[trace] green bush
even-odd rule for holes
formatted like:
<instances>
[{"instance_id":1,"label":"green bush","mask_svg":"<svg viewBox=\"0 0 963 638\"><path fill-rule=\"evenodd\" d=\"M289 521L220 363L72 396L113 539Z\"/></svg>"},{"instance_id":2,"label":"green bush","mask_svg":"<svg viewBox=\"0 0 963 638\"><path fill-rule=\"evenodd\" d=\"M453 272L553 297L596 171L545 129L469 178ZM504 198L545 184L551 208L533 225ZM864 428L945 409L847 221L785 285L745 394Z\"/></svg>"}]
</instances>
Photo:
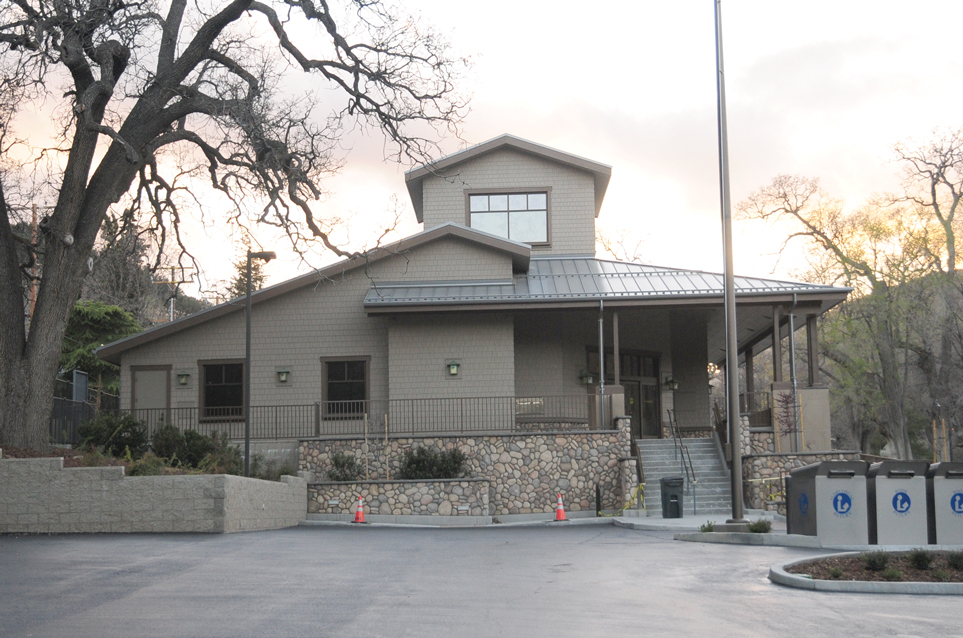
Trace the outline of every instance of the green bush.
<instances>
[{"instance_id":1,"label":"green bush","mask_svg":"<svg viewBox=\"0 0 963 638\"><path fill-rule=\"evenodd\" d=\"M875 551L862 554L860 557L866 569L872 571L882 571L886 569L889 562L890 557L888 553L884 551Z\"/></svg>"},{"instance_id":2,"label":"green bush","mask_svg":"<svg viewBox=\"0 0 963 638\"><path fill-rule=\"evenodd\" d=\"M102 412L97 418L81 425L78 432L83 441L84 446L90 448L100 448L105 452L117 457L122 457L128 449L133 459L138 459L147 451L148 443L147 429L144 423L138 420L129 413L120 415Z\"/></svg>"},{"instance_id":3,"label":"green bush","mask_svg":"<svg viewBox=\"0 0 963 638\"><path fill-rule=\"evenodd\" d=\"M211 450L197 465L198 469L206 473L229 474L239 475L243 474L244 466L240 449L235 446L230 446L228 435L223 435L215 431L209 438L211 443Z\"/></svg>"},{"instance_id":4,"label":"green bush","mask_svg":"<svg viewBox=\"0 0 963 638\"><path fill-rule=\"evenodd\" d=\"M199 467L200 463L209 455L213 453L215 448L213 439L194 430L188 429L183 434L184 443L183 452L181 459L184 463L192 467Z\"/></svg>"},{"instance_id":5,"label":"green bush","mask_svg":"<svg viewBox=\"0 0 963 638\"><path fill-rule=\"evenodd\" d=\"M466 458L460 450L454 449L442 452L430 447L420 447L405 452L401 465L399 475L402 480L450 479L457 478L463 473L463 468Z\"/></svg>"},{"instance_id":6,"label":"green bush","mask_svg":"<svg viewBox=\"0 0 963 638\"><path fill-rule=\"evenodd\" d=\"M156 430L151 440L151 447L154 454L170 461L183 459L184 451L184 436L179 429L175 426L169 424L163 426Z\"/></svg>"},{"instance_id":7,"label":"green bush","mask_svg":"<svg viewBox=\"0 0 963 638\"><path fill-rule=\"evenodd\" d=\"M147 452L140 459L130 463L127 470L127 474L131 476L151 476L164 474L164 470L168 465L164 458L158 456L151 452Z\"/></svg>"},{"instance_id":8,"label":"green bush","mask_svg":"<svg viewBox=\"0 0 963 638\"><path fill-rule=\"evenodd\" d=\"M279 481L282 475L296 476L296 469L289 464L283 464L276 459L264 461L263 456L257 454L252 456L251 470L251 477L271 481Z\"/></svg>"},{"instance_id":9,"label":"green bush","mask_svg":"<svg viewBox=\"0 0 963 638\"><path fill-rule=\"evenodd\" d=\"M748 523L748 529L750 533L769 533L772 528L772 521L765 519L760 519Z\"/></svg>"},{"instance_id":10,"label":"green bush","mask_svg":"<svg viewBox=\"0 0 963 638\"><path fill-rule=\"evenodd\" d=\"M932 573L935 579L940 582L946 582L950 580L950 576L949 573L943 570L936 570Z\"/></svg>"},{"instance_id":11,"label":"green bush","mask_svg":"<svg viewBox=\"0 0 963 638\"><path fill-rule=\"evenodd\" d=\"M705 533L709 533L714 532L714 523L710 520L704 524L700 525L700 532Z\"/></svg>"},{"instance_id":12,"label":"green bush","mask_svg":"<svg viewBox=\"0 0 963 638\"><path fill-rule=\"evenodd\" d=\"M885 580L890 581L898 581L902 580L903 573L898 569L890 567L882 571L882 576Z\"/></svg>"},{"instance_id":13,"label":"green bush","mask_svg":"<svg viewBox=\"0 0 963 638\"><path fill-rule=\"evenodd\" d=\"M844 570L838 566L830 567L829 574L831 579L840 579L844 574Z\"/></svg>"},{"instance_id":14,"label":"green bush","mask_svg":"<svg viewBox=\"0 0 963 638\"><path fill-rule=\"evenodd\" d=\"M963 551L951 551L946 554L947 565L952 569L960 571L963 570Z\"/></svg>"},{"instance_id":15,"label":"green bush","mask_svg":"<svg viewBox=\"0 0 963 638\"><path fill-rule=\"evenodd\" d=\"M340 482L355 481L359 480L362 473L362 469L356 458L343 452L338 452L331 456L331 467L327 472L328 478L332 481Z\"/></svg>"},{"instance_id":16,"label":"green bush","mask_svg":"<svg viewBox=\"0 0 963 638\"><path fill-rule=\"evenodd\" d=\"M908 554L909 563L916 569L921 570L929 570L934 560L934 556L932 552L921 548L912 549Z\"/></svg>"}]
</instances>

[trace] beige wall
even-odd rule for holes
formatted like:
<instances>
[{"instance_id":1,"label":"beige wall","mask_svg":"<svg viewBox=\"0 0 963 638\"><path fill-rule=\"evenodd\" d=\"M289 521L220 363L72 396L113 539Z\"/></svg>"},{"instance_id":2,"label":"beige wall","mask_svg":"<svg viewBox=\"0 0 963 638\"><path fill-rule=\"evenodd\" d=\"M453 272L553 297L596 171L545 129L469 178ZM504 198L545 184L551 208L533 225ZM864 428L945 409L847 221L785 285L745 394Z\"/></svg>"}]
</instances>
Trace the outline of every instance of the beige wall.
<instances>
[{"instance_id":1,"label":"beige wall","mask_svg":"<svg viewBox=\"0 0 963 638\"><path fill-rule=\"evenodd\" d=\"M321 358L370 356L369 395L372 399L386 399L388 395L388 318L366 315L362 303L373 281L390 282L437 280L457 281L511 277L511 259L506 254L449 237L374 263L368 270L356 269L337 277L326 279L252 307L252 366L251 373L252 405L309 405L321 399ZM199 405L199 361L214 359L244 359L244 312L239 311L129 351L122 358L121 383L121 403L124 408L130 407L130 366L135 365L172 365L171 407L195 408ZM290 380L285 384L276 383L276 370L279 366L290 370ZM180 371L190 372L191 378L186 388L176 384L176 374Z\"/></svg>"},{"instance_id":2,"label":"beige wall","mask_svg":"<svg viewBox=\"0 0 963 638\"><path fill-rule=\"evenodd\" d=\"M444 177L430 176L423 181L423 219L426 230L450 221L467 226L465 191L477 189L490 190L513 188L550 188L550 223L551 247L533 247L533 253L556 254L595 254L595 197L593 176L586 172L512 149L501 149L455 166L452 170L457 171Z\"/></svg>"},{"instance_id":3,"label":"beige wall","mask_svg":"<svg viewBox=\"0 0 963 638\"><path fill-rule=\"evenodd\" d=\"M469 397L506 397L514 395L515 381L513 323L511 316L495 315L443 315L427 317L399 317L391 322L389 330L389 394L391 399ZM460 362L459 376L453 378L447 372L445 366L450 359Z\"/></svg>"}]
</instances>

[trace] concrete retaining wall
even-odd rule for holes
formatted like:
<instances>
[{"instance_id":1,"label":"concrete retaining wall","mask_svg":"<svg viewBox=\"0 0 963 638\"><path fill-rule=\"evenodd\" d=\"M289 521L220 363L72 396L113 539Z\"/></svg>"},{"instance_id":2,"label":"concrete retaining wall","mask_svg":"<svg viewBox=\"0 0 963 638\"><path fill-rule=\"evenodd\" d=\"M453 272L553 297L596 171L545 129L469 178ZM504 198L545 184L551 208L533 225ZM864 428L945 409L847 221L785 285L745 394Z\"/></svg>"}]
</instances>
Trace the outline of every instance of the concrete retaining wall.
<instances>
[{"instance_id":1,"label":"concrete retaining wall","mask_svg":"<svg viewBox=\"0 0 963 638\"><path fill-rule=\"evenodd\" d=\"M36 459L0 459L0 532L49 533L140 532L201 532L224 533L282 528L296 525L306 516L306 484L305 479L285 476L280 483L227 475L196 475L124 477L124 467L63 468L61 458Z\"/></svg>"},{"instance_id":2,"label":"concrete retaining wall","mask_svg":"<svg viewBox=\"0 0 963 638\"><path fill-rule=\"evenodd\" d=\"M553 513L557 503L557 494L562 493L567 511L595 510L595 484L600 486L603 509L620 509L634 478L622 479L622 471L635 473L635 468L626 464L620 469L620 459L630 456L629 420L625 419L620 430L459 436L407 437L371 439L368 443L356 438L323 438L301 440L299 456L300 470L314 473L317 480L324 480L333 455L339 452L355 456L362 466L367 465L369 481L396 479L404 452L422 446L430 446L440 450L460 449L467 458L467 478L487 480L490 484L490 511L493 516L512 514ZM341 513L346 513L353 503L343 503Z\"/></svg>"},{"instance_id":3,"label":"concrete retaining wall","mask_svg":"<svg viewBox=\"0 0 963 638\"><path fill-rule=\"evenodd\" d=\"M478 479L451 479L430 481L382 481L334 482L313 483L308 485L308 513L313 514L342 514L347 511L353 514L356 510L359 495L364 499L365 514L391 515L468 516L489 516L489 481Z\"/></svg>"}]
</instances>

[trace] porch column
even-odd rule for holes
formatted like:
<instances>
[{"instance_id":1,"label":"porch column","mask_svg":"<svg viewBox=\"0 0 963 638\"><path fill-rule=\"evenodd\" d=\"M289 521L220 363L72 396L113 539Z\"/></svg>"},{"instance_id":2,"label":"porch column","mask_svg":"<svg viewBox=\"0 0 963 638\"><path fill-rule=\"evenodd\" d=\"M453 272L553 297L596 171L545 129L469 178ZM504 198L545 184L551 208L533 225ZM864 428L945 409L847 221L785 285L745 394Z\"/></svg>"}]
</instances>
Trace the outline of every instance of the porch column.
<instances>
[{"instance_id":1,"label":"porch column","mask_svg":"<svg viewBox=\"0 0 963 638\"><path fill-rule=\"evenodd\" d=\"M752 413L755 407L754 390L754 355L752 346L749 346L745 352L746 386L746 403L745 408L746 412Z\"/></svg>"},{"instance_id":2,"label":"porch column","mask_svg":"<svg viewBox=\"0 0 963 638\"><path fill-rule=\"evenodd\" d=\"M808 349L808 385L812 387L820 384L820 380L818 358L818 340L817 315L807 315L806 324L806 329Z\"/></svg>"},{"instance_id":3,"label":"porch column","mask_svg":"<svg viewBox=\"0 0 963 638\"><path fill-rule=\"evenodd\" d=\"M780 306L773 306L772 310L773 314L772 344L773 378L773 382L783 382L783 376L780 325Z\"/></svg>"},{"instance_id":4,"label":"porch column","mask_svg":"<svg viewBox=\"0 0 963 638\"><path fill-rule=\"evenodd\" d=\"M612 321L613 339L613 356L614 378L614 385L618 386L621 385L620 380L620 359L619 336L619 326L618 313L613 311Z\"/></svg>"}]
</instances>

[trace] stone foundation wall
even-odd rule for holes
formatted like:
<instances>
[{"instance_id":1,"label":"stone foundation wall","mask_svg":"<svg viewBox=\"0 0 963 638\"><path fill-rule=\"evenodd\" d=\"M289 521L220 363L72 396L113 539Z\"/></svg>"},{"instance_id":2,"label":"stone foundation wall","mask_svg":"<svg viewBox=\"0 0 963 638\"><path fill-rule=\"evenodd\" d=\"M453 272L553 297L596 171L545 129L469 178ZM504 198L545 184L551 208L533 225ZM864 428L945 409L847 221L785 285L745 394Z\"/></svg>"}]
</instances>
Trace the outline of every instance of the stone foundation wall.
<instances>
[{"instance_id":1,"label":"stone foundation wall","mask_svg":"<svg viewBox=\"0 0 963 638\"><path fill-rule=\"evenodd\" d=\"M452 479L429 481L373 481L312 483L308 485L308 512L312 514L342 514L346 512L355 513L359 495L364 499L364 510L366 514L392 515L468 516L489 516L489 481L480 479Z\"/></svg>"},{"instance_id":2,"label":"stone foundation wall","mask_svg":"<svg viewBox=\"0 0 963 638\"><path fill-rule=\"evenodd\" d=\"M630 456L630 426L627 418L617 430L569 432L451 436L403 437L362 440L355 438L322 438L301 440L299 451L300 470L315 473L316 480L324 480L333 455L340 452L354 456L367 471L366 482L395 480L405 451L430 445L440 450L460 449L466 455L466 478L489 481L489 515L540 513L554 513L558 493L562 494L566 509L595 511L595 485L600 485L603 509L622 508L624 492L619 459ZM352 502L336 513L346 513Z\"/></svg>"},{"instance_id":3,"label":"stone foundation wall","mask_svg":"<svg viewBox=\"0 0 963 638\"><path fill-rule=\"evenodd\" d=\"M636 497L636 491L639 485L637 470L637 459L630 457L619 460L620 467L621 491L623 505L630 504L630 509L638 508L638 500Z\"/></svg>"},{"instance_id":4,"label":"stone foundation wall","mask_svg":"<svg viewBox=\"0 0 963 638\"><path fill-rule=\"evenodd\" d=\"M829 452L800 454L787 454L765 453L744 455L742 459L745 506L751 509L777 510L781 514L785 514L784 495L785 484L781 477L789 475L793 469L824 461L847 460L859 460L859 453L850 451L833 451Z\"/></svg>"},{"instance_id":5,"label":"stone foundation wall","mask_svg":"<svg viewBox=\"0 0 963 638\"><path fill-rule=\"evenodd\" d=\"M224 533L282 528L296 525L305 517L307 482L301 478L284 476L280 483L227 475L196 475L124 477L124 467L63 468L61 458L34 459L0 459L0 532L48 533L141 532L203 532Z\"/></svg>"}]
</instances>

